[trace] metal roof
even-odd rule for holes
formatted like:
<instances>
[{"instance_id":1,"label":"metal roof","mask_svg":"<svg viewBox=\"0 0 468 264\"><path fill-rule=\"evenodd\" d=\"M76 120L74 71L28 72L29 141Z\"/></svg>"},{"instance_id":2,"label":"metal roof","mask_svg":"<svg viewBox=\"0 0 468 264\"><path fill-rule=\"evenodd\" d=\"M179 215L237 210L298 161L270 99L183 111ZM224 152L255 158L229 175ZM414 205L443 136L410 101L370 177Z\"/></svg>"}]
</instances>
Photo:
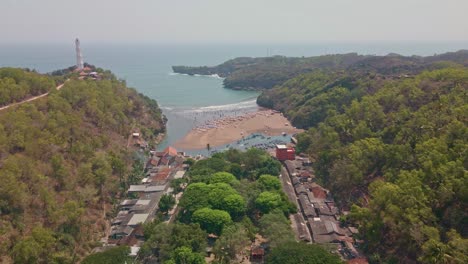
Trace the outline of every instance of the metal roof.
<instances>
[{"instance_id":1,"label":"metal roof","mask_svg":"<svg viewBox=\"0 0 468 264\"><path fill-rule=\"evenodd\" d=\"M136 204L137 205L147 205L152 201L150 200L143 200L141 199L137 201Z\"/></svg>"},{"instance_id":2,"label":"metal roof","mask_svg":"<svg viewBox=\"0 0 468 264\"><path fill-rule=\"evenodd\" d=\"M129 192L144 192L146 188L146 185L130 185L130 187L128 191Z\"/></svg>"},{"instance_id":3,"label":"metal roof","mask_svg":"<svg viewBox=\"0 0 468 264\"><path fill-rule=\"evenodd\" d=\"M127 225L129 226L133 226L138 224L143 223L148 219L149 215L150 214L134 214L130 220Z\"/></svg>"},{"instance_id":4,"label":"metal roof","mask_svg":"<svg viewBox=\"0 0 468 264\"><path fill-rule=\"evenodd\" d=\"M174 177L174 179L178 179L183 178L184 174L185 176L185 171L179 170L181 171L177 171Z\"/></svg>"},{"instance_id":5,"label":"metal roof","mask_svg":"<svg viewBox=\"0 0 468 264\"><path fill-rule=\"evenodd\" d=\"M154 186L147 186L145 190L144 191L145 193L152 192L159 192L164 191L164 190L166 186L164 185L156 185Z\"/></svg>"}]
</instances>

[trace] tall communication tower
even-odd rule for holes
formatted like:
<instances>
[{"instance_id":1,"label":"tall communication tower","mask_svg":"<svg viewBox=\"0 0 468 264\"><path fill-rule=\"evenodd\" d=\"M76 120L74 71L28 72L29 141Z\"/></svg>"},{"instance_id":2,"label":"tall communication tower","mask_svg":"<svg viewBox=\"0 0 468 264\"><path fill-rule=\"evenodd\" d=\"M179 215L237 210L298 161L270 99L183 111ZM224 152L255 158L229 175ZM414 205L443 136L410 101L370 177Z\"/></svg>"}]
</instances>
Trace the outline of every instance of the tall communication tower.
<instances>
[{"instance_id":1,"label":"tall communication tower","mask_svg":"<svg viewBox=\"0 0 468 264\"><path fill-rule=\"evenodd\" d=\"M81 52L80 46L80 42L78 38L77 37L75 41L76 51L76 55L77 65L76 63L77 68L79 71L83 70L84 66L83 59Z\"/></svg>"}]
</instances>

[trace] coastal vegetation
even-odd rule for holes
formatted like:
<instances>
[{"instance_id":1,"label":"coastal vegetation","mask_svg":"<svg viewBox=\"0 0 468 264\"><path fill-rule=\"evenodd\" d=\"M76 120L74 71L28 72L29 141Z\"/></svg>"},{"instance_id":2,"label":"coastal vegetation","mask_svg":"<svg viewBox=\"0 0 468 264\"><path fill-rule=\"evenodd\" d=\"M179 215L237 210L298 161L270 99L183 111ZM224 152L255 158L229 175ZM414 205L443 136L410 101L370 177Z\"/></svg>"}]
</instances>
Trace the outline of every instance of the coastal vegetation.
<instances>
[{"instance_id":1,"label":"coastal vegetation","mask_svg":"<svg viewBox=\"0 0 468 264\"><path fill-rule=\"evenodd\" d=\"M298 136L297 151L306 153L312 158L317 179L330 189L342 209L350 209L351 213L342 219L343 223L359 224L360 236L365 242L364 249L372 263L391 263L416 261L420 263L467 263L468 244L466 224L467 219L468 161L468 122L466 118L468 110L468 69L460 65L445 63L417 74L404 76L374 72L348 71L328 71L318 70L294 78L260 96L259 102L284 112L292 120L292 124L309 130Z\"/></svg>"},{"instance_id":2,"label":"coastal vegetation","mask_svg":"<svg viewBox=\"0 0 468 264\"><path fill-rule=\"evenodd\" d=\"M278 177L280 172L280 163L272 158L267 152L252 148L244 152L232 149L222 153L215 154L210 158L194 162L189 171L189 182L180 201L179 206L180 211L176 222L168 224L156 222L146 225L145 234L148 238L142 250L142 256L150 259L156 257L160 262L177 263L188 263L177 261L179 251L186 252L187 256L197 260L189 263L205 263L204 257L200 260L199 256L205 256L207 246L211 248L214 254L216 263L232 263L245 256L251 245L257 241L260 233L266 240L268 249L282 249L285 243L296 244L289 220L287 216L296 210L295 205L291 203L281 189L281 183ZM326 255L333 256L325 250Z\"/></svg>"},{"instance_id":3,"label":"coastal vegetation","mask_svg":"<svg viewBox=\"0 0 468 264\"><path fill-rule=\"evenodd\" d=\"M217 66L209 67L205 66L201 67L173 66L173 71L177 73L193 75L212 75L216 74L225 78L223 82L225 88L247 90L267 90L284 83L289 80L302 74L308 73L316 70L335 71L359 71L363 73L368 72L390 75L416 74L425 70L457 64L468 66L468 51L460 51L425 57L415 56L407 57L396 54L390 54L386 56L363 55L359 55L355 53L317 56L313 57L288 57L280 56L253 58L247 57L243 57L230 60Z\"/></svg>"},{"instance_id":4,"label":"coastal vegetation","mask_svg":"<svg viewBox=\"0 0 468 264\"><path fill-rule=\"evenodd\" d=\"M25 70L8 68L1 70L2 82L13 83L30 88L25 94L33 95L39 92L50 91L48 96L35 101L0 111L0 220L0 262L11 260L15 263L74 263L78 261L93 248L101 237L107 225L106 216L110 211L112 202L118 198L128 180L127 175L133 161L133 154L131 148L127 148L127 138L134 129L140 129L146 138L153 139L164 130L164 118L156 102L139 94L135 90L127 88L125 84L109 74L100 80L78 80L73 78L66 82L61 90L49 89L55 86L54 77L39 74ZM12 102L18 99L10 93L5 102ZM36 82L42 83L37 89Z\"/></svg>"}]
</instances>

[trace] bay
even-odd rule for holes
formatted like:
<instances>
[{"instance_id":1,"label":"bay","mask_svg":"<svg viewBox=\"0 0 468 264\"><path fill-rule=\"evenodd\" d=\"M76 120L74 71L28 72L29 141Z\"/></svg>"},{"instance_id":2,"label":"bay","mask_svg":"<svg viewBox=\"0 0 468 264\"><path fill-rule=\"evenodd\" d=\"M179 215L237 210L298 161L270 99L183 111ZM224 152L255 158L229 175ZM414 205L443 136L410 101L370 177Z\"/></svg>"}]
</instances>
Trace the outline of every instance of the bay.
<instances>
[{"instance_id":1,"label":"bay","mask_svg":"<svg viewBox=\"0 0 468 264\"><path fill-rule=\"evenodd\" d=\"M385 55L391 52L406 55L429 55L462 49L468 47L467 43L424 43L402 44L395 43L381 44L332 44L286 45L265 44L251 45L162 45L140 44L106 44L86 43L86 40L81 40L81 46L85 62L110 70L120 78L126 81L129 86L150 97L157 100L169 120L167 125L168 131L165 139L158 148L163 148L175 142L182 137L195 126L208 120L231 114L237 114L244 111L253 111L257 109L255 100L259 92L249 91L236 91L223 88L221 78L209 76L189 76L172 73L171 66L176 65L198 66L203 65L216 65L233 58L243 56L257 57L271 55L300 56L313 56L327 54L354 52L365 54ZM64 44L28 44L10 45L0 44L0 67L21 67L33 69L43 73L68 67L75 64L74 40Z\"/></svg>"}]
</instances>

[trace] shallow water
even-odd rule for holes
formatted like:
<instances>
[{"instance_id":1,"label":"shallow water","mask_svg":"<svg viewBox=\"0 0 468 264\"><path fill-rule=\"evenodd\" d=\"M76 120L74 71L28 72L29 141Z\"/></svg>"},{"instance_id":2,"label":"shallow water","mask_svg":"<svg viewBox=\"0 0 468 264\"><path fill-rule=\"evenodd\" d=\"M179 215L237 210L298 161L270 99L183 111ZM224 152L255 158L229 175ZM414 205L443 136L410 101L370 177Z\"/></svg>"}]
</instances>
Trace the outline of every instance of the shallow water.
<instances>
[{"instance_id":1,"label":"shallow water","mask_svg":"<svg viewBox=\"0 0 468 264\"><path fill-rule=\"evenodd\" d=\"M172 144L182 137L195 126L212 119L228 115L234 115L257 110L255 100L259 93L251 91L238 91L222 88L222 79L217 76L191 76L173 73L170 66L177 65L216 65L233 58L241 56L265 56L268 49L271 54L290 56L312 56L326 54L356 52L363 54L375 54L382 55L392 52L408 55L429 55L466 48L466 43L430 44L362 44L276 45L239 45L235 46L223 45L143 45L89 44L82 38L81 46L85 62L113 71L119 78L126 80L128 85L135 88L140 92L157 100L168 119L168 134L160 148ZM74 39L67 44L44 44L0 45L0 66L25 67L38 70L43 73L68 67L75 64Z\"/></svg>"}]
</instances>

